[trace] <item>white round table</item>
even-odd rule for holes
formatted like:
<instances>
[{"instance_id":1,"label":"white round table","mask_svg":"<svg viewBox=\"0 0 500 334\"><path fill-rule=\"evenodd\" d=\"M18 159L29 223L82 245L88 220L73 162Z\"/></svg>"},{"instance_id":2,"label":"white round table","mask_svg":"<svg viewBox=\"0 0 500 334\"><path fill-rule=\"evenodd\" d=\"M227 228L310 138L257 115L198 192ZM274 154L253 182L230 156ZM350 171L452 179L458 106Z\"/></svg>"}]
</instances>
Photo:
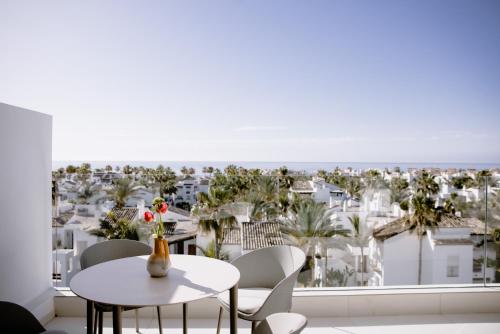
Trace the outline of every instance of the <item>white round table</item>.
<instances>
[{"instance_id":1,"label":"white round table","mask_svg":"<svg viewBox=\"0 0 500 334\"><path fill-rule=\"evenodd\" d=\"M92 333L93 309L93 302L113 305L113 333L121 333L121 312L124 306L130 306L134 307L183 304L184 333L187 331L187 307L186 303L218 294L229 289L231 302L230 323L230 332L236 334L237 330L237 286L240 276L238 269L229 263L214 259L200 256L178 255L171 255L172 266L169 270L166 277L152 279L146 269L146 263L148 256L142 256L125 258L102 263L88 268L75 275L70 283L71 290L78 296L87 300L87 333Z\"/></svg>"}]
</instances>

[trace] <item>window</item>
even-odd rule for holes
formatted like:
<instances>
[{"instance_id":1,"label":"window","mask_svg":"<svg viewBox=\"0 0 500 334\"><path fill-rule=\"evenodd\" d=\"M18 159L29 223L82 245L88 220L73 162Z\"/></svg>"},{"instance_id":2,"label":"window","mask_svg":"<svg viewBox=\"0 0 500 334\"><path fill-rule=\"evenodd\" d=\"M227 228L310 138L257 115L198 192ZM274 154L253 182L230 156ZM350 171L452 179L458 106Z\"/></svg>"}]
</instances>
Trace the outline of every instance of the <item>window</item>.
<instances>
[{"instance_id":1,"label":"window","mask_svg":"<svg viewBox=\"0 0 500 334\"><path fill-rule=\"evenodd\" d=\"M459 257L457 256L448 256L447 263L447 277L459 277Z\"/></svg>"},{"instance_id":2,"label":"window","mask_svg":"<svg viewBox=\"0 0 500 334\"><path fill-rule=\"evenodd\" d=\"M473 263L473 271L474 273L478 273L482 272L482 262L480 261L476 261L476 259Z\"/></svg>"}]
</instances>

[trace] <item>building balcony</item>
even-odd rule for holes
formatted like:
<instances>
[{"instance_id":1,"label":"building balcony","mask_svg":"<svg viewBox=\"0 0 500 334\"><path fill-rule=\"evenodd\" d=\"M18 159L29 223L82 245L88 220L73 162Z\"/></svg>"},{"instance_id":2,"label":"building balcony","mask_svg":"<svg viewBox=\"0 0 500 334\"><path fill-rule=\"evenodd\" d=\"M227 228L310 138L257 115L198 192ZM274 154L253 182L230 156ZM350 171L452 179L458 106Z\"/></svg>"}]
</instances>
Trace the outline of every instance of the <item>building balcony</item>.
<instances>
[{"instance_id":1,"label":"building balcony","mask_svg":"<svg viewBox=\"0 0 500 334\"><path fill-rule=\"evenodd\" d=\"M434 288L425 288L411 287L388 289L359 289L355 290L343 289L332 290L318 289L299 289L294 292L292 312L304 314L308 319L308 327L302 332L308 334L361 333L450 333L497 333L500 329L500 287L479 288L443 286ZM58 292L54 300L56 317L50 320L46 327L53 329L62 329L75 334L85 333L85 303L70 292L62 290ZM215 297L191 303L189 307L189 321L190 333L215 333L217 319L218 305ZM182 315L180 306L163 307L163 322L165 333L182 333ZM154 308L142 308L140 312L141 333L158 333ZM123 313L124 333L135 333L134 311ZM240 319L238 323L239 333L250 333L250 324ZM112 333L111 317L105 317L104 333ZM221 333L229 333L228 320L224 319Z\"/></svg>"}]
</instances>

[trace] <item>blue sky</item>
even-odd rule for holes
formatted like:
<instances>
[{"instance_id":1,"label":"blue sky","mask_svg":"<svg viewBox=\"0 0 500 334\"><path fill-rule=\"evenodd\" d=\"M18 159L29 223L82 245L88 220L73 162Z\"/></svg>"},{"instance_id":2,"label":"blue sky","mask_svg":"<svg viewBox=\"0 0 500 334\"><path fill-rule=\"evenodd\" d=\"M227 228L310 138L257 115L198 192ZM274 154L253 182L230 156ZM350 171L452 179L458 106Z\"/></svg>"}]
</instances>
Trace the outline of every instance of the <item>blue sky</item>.
<instances>
[{"instance_id":1,"label":"blue sky","mask_svg":"<svg viewBox=\"0 0 500 334\"><path fill-rule=\"evenodd\" d=\"M54 115L53 159L60 160L350 161L420 162L500 162L500 0L385 1L191 1L2 1L0 5L0 101Z\"/></svg>"}]
</instances>

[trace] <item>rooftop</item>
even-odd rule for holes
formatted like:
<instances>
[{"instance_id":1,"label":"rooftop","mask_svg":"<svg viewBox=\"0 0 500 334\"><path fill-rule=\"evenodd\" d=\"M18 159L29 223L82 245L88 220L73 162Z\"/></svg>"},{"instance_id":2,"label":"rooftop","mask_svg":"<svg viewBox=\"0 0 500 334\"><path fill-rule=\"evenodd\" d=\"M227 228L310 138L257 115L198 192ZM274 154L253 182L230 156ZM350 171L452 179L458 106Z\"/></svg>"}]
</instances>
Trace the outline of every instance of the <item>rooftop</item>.
<instances>
[{"instance_id":1,"label":"rooftop","mask_svg":"<svg viewBox=\"0 0 500 334\"><path fill-rule=\"evenodd\" d=\"M471 234L481 235L484 234L485 224L476 218L463 218L455 216L449 215L443 215L440 222L438 223L438 227L443 228L471 228ZM373 235L375 238L383 241L396 235L404 232L410 230L410 224L407 223L407 217L402 217L391 222L374 230ZM492 232L491 228L488 228L488 234Z\"/></svg>"},{"instance_id":2,"label":"rooftop","mask_svg":"<svg viewBox=\"0 0 500 334\"><path fill-rule=\"evenodd\" d=\"M243 250L251 250L277 245L284 245L284 241L281 232L279 223L269 222L255 223L251 222L242 223L242 231L243 239L242 246Z\"/></svg>"},{"instance_id":3,"label":"rooftop","mask_svg":"<svg viewBox=\"0 0 500 334\"><path fill-rule=\"evenodd\" d=\"M109 212L112 214L116 217L117 220L124 219L125 219L131 222L135 220L137 216L139 211L138 208L134 207L127 207L119 208L115 207ZM109 222L109 218L108 216L104 219Z\"/></svg>"}]
</instances>

